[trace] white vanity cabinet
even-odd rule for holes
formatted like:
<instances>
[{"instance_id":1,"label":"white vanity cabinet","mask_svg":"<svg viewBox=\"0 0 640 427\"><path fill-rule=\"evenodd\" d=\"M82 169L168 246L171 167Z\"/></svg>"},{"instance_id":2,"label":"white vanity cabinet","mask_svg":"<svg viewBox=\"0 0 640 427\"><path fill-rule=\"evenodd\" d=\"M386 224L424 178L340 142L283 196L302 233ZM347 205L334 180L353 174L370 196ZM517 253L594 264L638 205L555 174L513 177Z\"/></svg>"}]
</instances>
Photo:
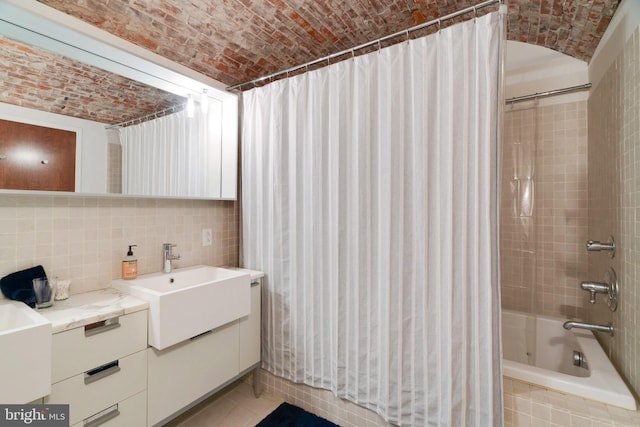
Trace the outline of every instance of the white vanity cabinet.
<instances>
[{"instance_id":1,"label":"white vanity cabinet","mask_svg":"<svg viewBox=\"0 0 640 427\"><path fill-rule=\"evenodd\" d=\"M236 380L253 369L259 368L260 359L261 301L261 280L258 278L251 281L251 311L249 315L228 323L220 327L182 342L163 350L157 350L151 346L148 350L148 426L161 425L213 394L231 382Z\"/></svg>"},{"instance_id":2,"label":"white vanity cabinet","mask_svg":"<svg viewBox=\"0 0 640 427\"><path fill-rule=\"evenodd\" d=\"M261 278L255 278L251 280L251 311L249 315L241 318L239 322L240 343L240 358L239 365L240 371L244 371L253 367L261 361Z\"/></svg>"},{"instance_id":3,"label":"white vanity cabinet","mask_svg":"<svg viewBox=\"0 0 640 427\"><path fill-rule=\"evenodd\" d=\"M234 377L238 372L238 321L223 326L163 350L158 350L152 347L148 349L149 376L148 385L148 426L157 425L175 414Z\"/></svg>"},{"instance_id":4,"label":"white vanity cabinet","mask_svg":"<svg viewBox=\"0 0 640 427\"><path fill-rule=\"evenodd\" d=\"M69 424L73 426L77 425L106 426L142 426L146 424L147 402L147 309L53 334L52 371L52 393L44 398L44 403L70 404Z\"/></svg>"}]
</instances>

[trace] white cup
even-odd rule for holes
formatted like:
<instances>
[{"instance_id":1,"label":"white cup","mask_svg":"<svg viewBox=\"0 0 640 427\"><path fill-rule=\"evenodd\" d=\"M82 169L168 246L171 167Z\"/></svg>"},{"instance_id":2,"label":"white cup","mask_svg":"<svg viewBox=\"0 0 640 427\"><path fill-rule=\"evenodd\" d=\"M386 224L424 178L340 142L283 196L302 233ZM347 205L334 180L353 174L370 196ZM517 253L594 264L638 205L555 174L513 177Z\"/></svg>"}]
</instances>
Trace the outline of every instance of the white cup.
<instances>
[{"instance_id":1,"label":"white cup","mask_svg":"<svg viewBox=\"0 0 640 427\"><path fill-rule=\"evenodd\" d=\"M57 300L64 300L68 298L69 298L69 296L70 280L59 280L57 282L54 299Z\"/></svg>"}]
</instances>

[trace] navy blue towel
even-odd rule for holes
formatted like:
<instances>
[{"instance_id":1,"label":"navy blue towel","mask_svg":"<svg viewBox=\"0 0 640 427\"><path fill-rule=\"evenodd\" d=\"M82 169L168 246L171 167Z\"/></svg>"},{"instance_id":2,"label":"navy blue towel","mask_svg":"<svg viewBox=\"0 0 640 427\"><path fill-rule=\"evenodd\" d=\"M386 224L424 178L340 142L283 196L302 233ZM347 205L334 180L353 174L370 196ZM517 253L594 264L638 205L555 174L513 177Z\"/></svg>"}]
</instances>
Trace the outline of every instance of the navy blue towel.
<instances>
[{"instance_id":1,"label":"navy blue towel","mask_svg":"<svg viewBox=\"0 0 640 427\"><path fill-rule=\"evenodd\" d=\"M303 409L285 402L281 405L258 424L255 427L339 427L339 426L323 418L319 417L304 410Z\"/></svg>"},{"instance_id":2,"label":"navy blue towel","mask_svg":"<svg viewBox=\"0 0 640 427\"><path fill-rule=\"evenodd\" d=\"M40 265L10 274L0 279L0 288L5 297L14 300L21 301L33 308L36 303L32 280L36 278L46 278L46 274L44 268Z\"/></svg>"}]
</instances>

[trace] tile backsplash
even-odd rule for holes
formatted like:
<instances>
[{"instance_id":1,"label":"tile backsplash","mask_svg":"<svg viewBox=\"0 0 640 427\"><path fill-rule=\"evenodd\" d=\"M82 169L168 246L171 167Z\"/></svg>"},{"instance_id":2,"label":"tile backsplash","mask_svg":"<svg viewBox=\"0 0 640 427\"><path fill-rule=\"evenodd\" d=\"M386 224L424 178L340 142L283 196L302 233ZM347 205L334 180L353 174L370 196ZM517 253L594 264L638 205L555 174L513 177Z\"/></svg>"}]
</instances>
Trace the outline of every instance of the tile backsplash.
<instances>
[{"instance_id":1,"label":"tile backsplash","mask_svg":"<svg viewBox=\"0 0 640 427\"><path fill-rule=\"evenodd\" d=\"M71 280L71 295L110 287L110 281L121 277L121 262L129 245L136 244L135 253L138 259L139 274L161 271L162 242L178 244L175 250L182 258L174 264L179 268L196 264L223 265L238 265L239 243L239 215L236 201L222 201L52 195L26 195L2 194L0 198L0 277L13 272L41 264L49 277ZM202 230L207 228L213 231L213 246L202 246Z\"/></svg>"}]
</instances>

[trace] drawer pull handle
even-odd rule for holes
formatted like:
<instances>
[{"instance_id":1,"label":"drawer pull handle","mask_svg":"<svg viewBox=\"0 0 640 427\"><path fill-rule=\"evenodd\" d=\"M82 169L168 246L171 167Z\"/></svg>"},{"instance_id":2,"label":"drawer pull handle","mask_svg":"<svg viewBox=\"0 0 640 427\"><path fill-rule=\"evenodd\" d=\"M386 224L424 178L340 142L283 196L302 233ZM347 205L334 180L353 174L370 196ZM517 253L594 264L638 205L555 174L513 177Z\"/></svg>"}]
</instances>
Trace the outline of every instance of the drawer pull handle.
<instances>
[{"instance_id":1,"label":"drawer pull handle","mask_svg":"<svg viewBox=\"0 0 640 427\"><path fill-rule=\"evenodd\" d=\"M250 286L252 287L256 286L260 284L260 279L256 279L258 280L253 280L250 282Z\"/></svg>"},{"instance_id":2,"label":"drawer pull handle","mask_svg":"<svg viewBox=\"0 0 640 427\"><path fill-rule=\"evenodd\" d=\"M115 329L120 327L119 318L115 316L115 318L108 319L101 321L85 325L84 329L85 333L85 337L88 337Z\"/></svg>"},{"instance_id":3,"label":"drawer pull handle","mask_svg":"<svg viewBox=\"0 0 640 427\"><path fill-rule=\"evenodd\" d=\"M209 330L194 336L189 339L192 340L196 340L209 334L213 332L213 330Z\"/></svg>"},{"instance_id":4,"label":"drawer pull handle","mask_svg":"<svg viewBox=\"0 0 640 427\"><path fill-rule=\"evenodd\" d=\"M85 427L95 427L99 426L116 417L120 415L120 412L118 408L118 404L116 404L84 420L83 425Z\"/></svg>"},{"instance_id":5,"label":"drawer pull handle","mask_svg":"<svg viewBox=\"0 0 640 427\"><path fill-rule=\"evenodd\" d=\"M119 361L116 360L91 370L87 371L84 376L84 381L85 385L87 385L106 377L114 374L120 371L121 369L119 366Z\"/></svg>"}]
</instances>

